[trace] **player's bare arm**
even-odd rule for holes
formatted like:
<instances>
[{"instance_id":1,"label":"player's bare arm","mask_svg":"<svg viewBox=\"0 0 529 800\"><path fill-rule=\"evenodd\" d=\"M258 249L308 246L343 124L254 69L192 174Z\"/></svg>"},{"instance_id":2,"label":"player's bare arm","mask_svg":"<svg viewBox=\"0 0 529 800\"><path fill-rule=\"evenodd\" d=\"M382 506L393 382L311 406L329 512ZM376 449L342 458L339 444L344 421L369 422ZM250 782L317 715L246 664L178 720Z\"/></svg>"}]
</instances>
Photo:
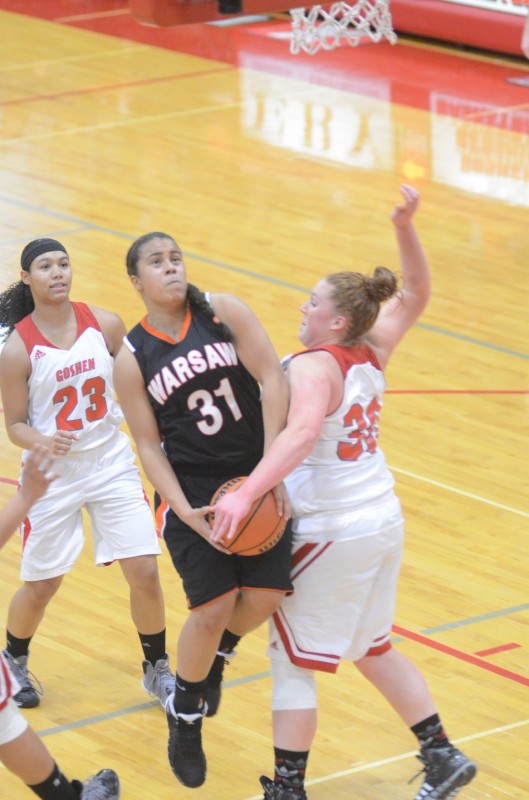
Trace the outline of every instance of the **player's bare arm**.
<instances>
[{"instance_id":1,"label":"player's bare arm","mask_svg":"<svg viewBox=\"0 0 529 800\"><path fill-rule=\"evenodd\" d=\"M430 273L427 261L413 223L413 218L419 207L420 195L413 187L403 184L401 188L403 202L395 206L391 216L399 249L403 288L397 295L382 306L378 318L366 338L376 351L382 367L385 368L391 354L404 335L420 316L427 305L430 295Z\"/></svg>"},{"instance_id":2,"label":"player's bare arm","mask_svg":"<svg viewBox=\"0 0 529 800\"><path fill-rule=\"evenodd\" d=\"M211 298L216 313L230 328L235 338L235 344L239 358L249 372L261 384L261 399L264 427L264 453L285 426L288 412L288 383L274 348L264 328L251 309L238 297L226 294L216 294ZM285 487L280 482L274 489L278 512L282 516L290 517L290 503Z\"/></svg>"},{"instance_id":3,"label":"player's bare arm","mask_svg":"<svg viewBox=\"0 0 529 800\"><path fill-rule=\"evenodd\" d=\"M49 449L52 456L57 457L65 456L70 451L72 444L77 438L76 434L71 431L58 431L52 436L44 436L28 424L28 381L31 370L31 366L25 345L17 332L13 331L9 337L0 355L0 384L6 429L10 440L14 444L24 449L30 449L34 444L39 444Z\"/></svg>"},{"instance_id":4,"label":"player's bare arm","mask_svg":"<svg viewBox=\"0 0 529 800\"><path fill-rule=\"evenodd\" d=\"M322 423L333 401L329 374L335 377L331 357L324 353L308 353L294 359L289 366L289 379L291 392L287 426L272 443L268 451L239 490L221 499L215 507L214 540L221 539L225 535L231 536L256 499L285 478L312 450L317 440Z\"/></svg>"},{"instance_id":5,"label":"player's bare arm","mask_svg":"<svg viewBox=\"0 0 529 800\"><path fill-rule=\"evenodd\" d=\"M216 313L230 328L235 338L235 344L239 358L250 373L262 386L262 400L265 431L265 451L278 432L285 427L288 410L288 385L275 350L264 328L249 307L240 299L232 295L218 294L212 296L213 306Z\"/></svg>"},{"instance_id":6,"label":"player's bare arm","mask_svg":"<svg viewBox=\"0 0 529 800\"><path fill-rule=\"evenodd\" d=\"M53 458L51 458L49 449L37 444L32 449L24 465L20 490L0 511L0 549L6 543L16 529L23 521L32 504L44 494L50 484L57 476L53 471Z\"/></svg>"},{"instance_id":7,"label":"player's bare arm","mask_svg":"<svg viewBox=\"0 0 529 800\"><path fill-rule=\"evenodd\" d=\"M182 490L179 482L161 446L160 437L155 417L148 399L141 373L134 357L127 348L123 347L116 358L114 365L114 379L117 395L136 446L139 457L147 478L158 493L169 505L177 516L194 530L209 541L211 530L205 518L210 507L192 508Z\"/></svg>"},{"instance_id":8,"label":"player's bare arm","mask_svg":"<svg viewBox=\"0 0 529 800\"><path fill-rule=\"evenodd\" d=\"M123 344L123 338L126 333L125 325L119 316L113 312L93 306L89 307L96 318L101 328L110 354L115 358Z\"/></svg>"}]
</instances>

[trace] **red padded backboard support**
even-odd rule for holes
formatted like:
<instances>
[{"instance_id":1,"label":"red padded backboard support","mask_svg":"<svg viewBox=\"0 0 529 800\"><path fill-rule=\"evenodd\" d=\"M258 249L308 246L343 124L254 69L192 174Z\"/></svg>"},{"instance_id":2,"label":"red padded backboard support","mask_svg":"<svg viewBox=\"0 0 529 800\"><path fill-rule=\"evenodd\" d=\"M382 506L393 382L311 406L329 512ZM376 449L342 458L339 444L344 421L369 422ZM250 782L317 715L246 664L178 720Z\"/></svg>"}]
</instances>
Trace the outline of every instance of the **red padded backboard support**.
<instances>
[{"instance_id":1,"label":"red padded backboard support","mask_svg":"<svg viewBox=\"0 0 529 800\"><path fill-rule=\"evenodd\" d=\"M219 13L216 0L129 0L129 7L132 15L139 23L161 27L168 27L212 21L216 21L257 14L284 11L299 5L300 0L242 0L242 12L237 14L223 14Z\"/></svg>"},{"instance_id":2,"label":"red padded backboard support","mask_svg":"<svg viewBox=\"0 0 529 800\"><path fill-rule=\"evenodd\" d=\"M521 34L524 22L523 16L482 9L462 4L440 0L390 0L390 9L396 31L502 52L521 55ZM284 11L303 5L309 6L315 4L308 0L304 3L300 0L242 0L242 12L235 14L220 14L217 3L231 0L129 0L129 6L132 16L140 23L160 27L169 27L235 18L244 16ZM529 7L529 0L518 0L519 5Z\"/></svg>"}]
</instances>

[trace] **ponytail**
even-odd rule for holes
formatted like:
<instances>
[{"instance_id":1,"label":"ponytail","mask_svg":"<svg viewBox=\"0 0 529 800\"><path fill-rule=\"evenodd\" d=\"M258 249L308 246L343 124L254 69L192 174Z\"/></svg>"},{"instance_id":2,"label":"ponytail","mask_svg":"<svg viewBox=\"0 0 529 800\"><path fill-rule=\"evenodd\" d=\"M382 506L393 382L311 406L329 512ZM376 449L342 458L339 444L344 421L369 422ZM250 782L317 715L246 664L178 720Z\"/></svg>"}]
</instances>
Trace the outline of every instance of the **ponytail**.
<instances>
[{"instance_id":1,"label":"ponytail","mask_svg":"<svg viewBox=\"0 0 529 800\"><path fill-rule=\"evenodd\" d=\"M186 299L191 310L196 310L200 311L217 324L219 325L222 334L226 341L233 341L233 335L229 326L219 320L215 315L213 309L206 299L205 294L192 284L188 284Z\"/></svg>"},{"instance_id":2,"label":"ponytail","mask_svg":"<svg viewBox=\"0 0 529 800\"><path fill-rule=\"evenodd\" d=\"M5 340L13 330L16 324L34 311L35 306L32 294L29 286L21 280L13 284L0 294L0 340Z\"/></svg>"}]
</instances>

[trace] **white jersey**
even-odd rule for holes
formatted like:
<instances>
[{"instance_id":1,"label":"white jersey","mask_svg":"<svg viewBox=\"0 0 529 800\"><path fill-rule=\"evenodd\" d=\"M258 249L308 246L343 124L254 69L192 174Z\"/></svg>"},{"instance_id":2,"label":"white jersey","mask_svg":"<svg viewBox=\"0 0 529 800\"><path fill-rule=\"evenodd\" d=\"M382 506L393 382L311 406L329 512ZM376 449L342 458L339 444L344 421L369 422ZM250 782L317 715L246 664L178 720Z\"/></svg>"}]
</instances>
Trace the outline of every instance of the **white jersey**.
<instances>
[{"instance_id":1,"label":"white jersey","mask_svg":"<svg viewBox=\"0 0 529 800\"><path fill-rule=\"evenodd\" d=\"M381 654L389 649L404 532L400 503L394 492L394 480L378 447L379 421L385 379L375 354L366 344L351 346L325 346L313 349L329 352L340 366L344 382L342 402L336 411L325 418L317 444L300 466L286 479L293 515L294 546L291 576L295 591L283 600L270 622L269 656L276 661L290 660L297 667L335 673L342 658L356 661L367 655ZM289 699L286 707L283 699L274 701L274 709L297 708L296 699Z\"/></svg>"},{"instance_id":2,"label":"white jersey","mask_svg":"<svg viewBox=\"0 0 529 800\"><path fill-rule=\"evenodd\" d=\"M366 535L373 529L373 518L378 507L394 503L396 513L400 504L393 491L394 479L387 467L384 455L378 447L379 418L386 381L375 354L365 343L351 346L324 346L301 352L292 357L302 357L304 353L325 350L335 358L341 369L344 381L343 399L337 410L325 418L318 441L312 451L285 481L291 502L296 539L305 538L311 541Z\"/></svg>"},{"instance_id":3,"label":"white jersey","mask_svg":"<svg viewBox=\"0 0 529 800\"><path fill-rule=\"evenodd\" d=\"M49 342L38 329L29 314L15 326L25 345L31 362L31 372L28 382L29 401L28 412L28 424L43 435L53 437L57 430L70 430L77 434L78 440L72 444L71 453L82 452L101 446L115 436L124 419L120 406L115 399L112 376L113 362L100 327L94 315L85 303L72 303L77 320L77 335L74 344L67 350L58 348Z\"/></svg>"}]
</instances>

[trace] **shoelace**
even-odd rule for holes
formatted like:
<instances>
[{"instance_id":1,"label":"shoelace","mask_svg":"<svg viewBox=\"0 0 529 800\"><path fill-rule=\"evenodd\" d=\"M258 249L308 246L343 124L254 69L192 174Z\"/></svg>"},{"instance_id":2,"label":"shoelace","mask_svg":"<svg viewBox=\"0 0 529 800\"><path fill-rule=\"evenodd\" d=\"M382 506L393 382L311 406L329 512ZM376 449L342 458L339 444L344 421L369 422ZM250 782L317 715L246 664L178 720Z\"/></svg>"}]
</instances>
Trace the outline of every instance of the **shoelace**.
<instances>
[{"instance_id":1,"label":"shoelace","mask_svg":"<svg viewBox=\"0 0 529 800\"><path fill-rule=\"evenodd\" d=\"M297 800L307 800L306 792L297 793L293 790L288 789L281 787L278 788L276 783L270 779L262 775L260 781L264 791L265 800L277 800L278 797L289 798L294 798Z\"/></svg>"},{"instance_id":2,"label":"shoelace","mask_svg":"<svg viewBox=\"0 0 529 800\"><path fill-rule=\"evenodd\" d=\"M15 657L11 657L8 662L10 667L22 690L29 688L34 689L40 696L44 695L43 687L38 678L29 670L21 666Z\"/></svg>"},{"instance_id":3,"label":"shoelace","mask_svg":"<svg viewBox=\"0 0 529 800\"><path fill-rule=\"evenodd\" d=\"M193 722L185 722L185 720L183 725L179 720L179 725L178 729L179 733L179 748L184 758L193 758L201 754L201 748L199 735L200 731Z\"/></svg>"},{"instance_id":4,"label":"shoelace","mask_svg":"<svg viewBox=\"0 0 529 800\"><path fill-rule=\"evenodd\" d=\"M423 765L421 769L408 781L408 785L414 782L417 778L423 774L428 777L429 766L434 774L436 770L436 765L429 765L428 763L426 758L420 754L415 756ZM450 748L451 755L454 751L454 748ZM455 793L457 794L458 789ZM450 796L449 794L447 800Z\"/></svg>"},{"instance_id":5,"label":"shoelace","mask_svg":"<svg viewBox=\"0 0 529 800\"><path fill-rule=\"evenodd\" d=\"M414 782L417 778L423 774L423 773L426 774L427 770L425 760L420 756L418 755L416 756L423 764L422 768L409 780L408 781L408 785L409 785Z\"/></svg>"},{"instance_id":6,"label":"shoelace","mask_svg":"<svg viewBox=\"0 0 529 800\"><path fill-rule=\"evenodd\" d=\"M88 778L82 783L81 796L81 800L107 800L113 796L111 793L111 788L103 783L94 783L100 779L96 774Z\"/></svg>"},{"instance_id":7,"label":"shoelace","mask_svg":"<svg viewBox=\"0 0 529 800\"><path fill-rule=\"evenodd\" d=\"M30 687L34 689L40 696L44 696L44 690L42 685L39 680L31 671L27 670L27 679ZM26 687L21 687L24 688Z\"/></svg>"},{"instance_id":8,"label":"shoelace","mask_svg":"<svg viewBox=\"0 0 529 800\"><path fill-rule=\"evenodd\" d=\"M156 678L163 691L165 691L168 695L174 692L175 677L170 670L168 666L162 669L156 670Z\"/></svg>"}]
</instances>

